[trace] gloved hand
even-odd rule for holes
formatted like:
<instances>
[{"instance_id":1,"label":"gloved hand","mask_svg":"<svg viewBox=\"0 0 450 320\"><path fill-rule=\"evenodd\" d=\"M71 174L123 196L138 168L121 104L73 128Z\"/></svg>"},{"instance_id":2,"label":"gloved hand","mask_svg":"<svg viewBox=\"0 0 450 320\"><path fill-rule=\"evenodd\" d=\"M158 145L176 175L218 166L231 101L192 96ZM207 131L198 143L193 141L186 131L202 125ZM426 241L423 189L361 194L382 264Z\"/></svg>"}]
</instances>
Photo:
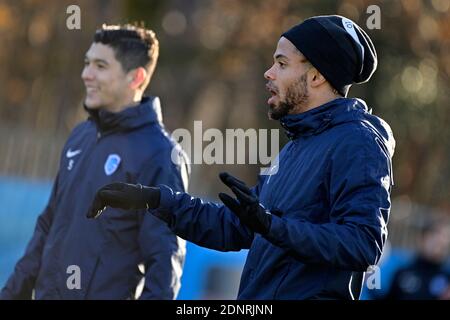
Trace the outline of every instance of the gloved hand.
<instances>
[{"instance_id":1,"label":"gloved hand","mask_svg":"<svg viewBox=\"0 0 450 320\"><path fill-rule=\"evenodd\" d=\"M270 229L272 218L270 212L266 211L263 206L259 202L259 200L244 183L231 175L227 173L221 173L219 176L222 182L230 188L236 196L237 200L224 193L220 193L219 197L224 204L234 213L236 214L242 223L254 232L264 235L268 233Z\"/></svg>"},{"instance_id":2,"label":"gloved hand","mask_svg":"<svg viewBox=\"0 0 450 320\"><path fill-rule=\"evenodd\" d=\"M97 191L92 205L87 214L87 218L97 218L107 206L128 210L139 209L153 209L159 207L160 197L160 189L156 187L147 187L139 184L117 183L113 183L104 186Z\"/></svg>"}]
</instances>

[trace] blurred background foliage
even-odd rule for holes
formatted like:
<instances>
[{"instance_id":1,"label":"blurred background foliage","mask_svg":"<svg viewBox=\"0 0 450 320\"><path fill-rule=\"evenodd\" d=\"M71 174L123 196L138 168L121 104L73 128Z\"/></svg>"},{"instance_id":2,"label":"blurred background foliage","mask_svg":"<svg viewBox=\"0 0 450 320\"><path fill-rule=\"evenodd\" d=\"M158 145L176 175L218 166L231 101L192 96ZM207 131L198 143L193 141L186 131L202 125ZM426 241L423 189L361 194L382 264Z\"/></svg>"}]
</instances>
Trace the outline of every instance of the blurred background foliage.
<instances>
[{"instance_id":1,"label":"blurred background foliage","mask_svg":"<svg viewBox=\"0 0 450 320\"><path fill-rule=\"evenodd\" d=\"M272 56L281 33L309 16L323 14L342 14L353 20L365 29L375 43L379 58L379 67L369 83L353 87L348 95L363 98L376 114L386 120L393 129L397 144L394 160L394 199L433 207L448 214L450 210L450 5L450 0L405 0L393 1L359 0L327 1L299 0L217 0L213 1L151 0L94 0L0 0L0 138L0 174L37 179L52 179L55 175L62 144L76 123L86 118L82 105L84 90L80 77L84 55L92 40L95 29L105 23L111 24L133 22L143 23L157 33L161 49L159 62L148 92L161 98L166 126L171 131L177 128L193 129L193 120L203 120L203 128L279 128L278 123L267 119L267 95L263 73L272 64ZM223 189L216 175L223 170L231 171L251 183L255 183L259 165L208 165L194 165L190 189L193 194L215 198L218 191ZM76 3L81 9L81 30L68 30L66 26L66 7ZM381 8L381 30L369 30L366 26L368 6L374 4ZM281 146L287 139L280 133Z\"/></svg>"}]
</instances>

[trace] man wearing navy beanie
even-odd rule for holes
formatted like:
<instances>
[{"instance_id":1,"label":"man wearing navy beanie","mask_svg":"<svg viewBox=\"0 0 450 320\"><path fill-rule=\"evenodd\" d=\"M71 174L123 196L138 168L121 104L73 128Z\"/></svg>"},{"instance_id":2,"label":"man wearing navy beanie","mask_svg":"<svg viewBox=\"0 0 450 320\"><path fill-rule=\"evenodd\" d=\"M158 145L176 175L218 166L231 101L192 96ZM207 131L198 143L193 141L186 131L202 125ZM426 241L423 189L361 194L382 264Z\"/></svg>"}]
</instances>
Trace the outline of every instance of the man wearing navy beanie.
<instances>
[{"instance_id":1,"label":"man wearing navy beanie","mask_svg":"<svg viewBox=\"0 0 450 320\"><path fill-rule=\"evenodd\" d=\"M315 87L311 90L319 89L322 100L340 96L346 97L350 87L354 83L362 83L368 81L377 68L377 57L374 45L367 34L357 25L349 19L335 15L331 16L319 16L310 18L283 33L278 44L278 50L298 53L292 57L300 61L299 68L305 67L308 71L314 67L311 73L312 86ZM271 76L277 67L285 66L286 55L276 53L274 57L277 63L266 72L265 76L269 81L267 88L276 97L279 90ZM286 108L293 108L296 103L290 100L292 96L287 95L287 101L282 102L279 110L271 103L272 110L271 115L273 119L278 119L287 114ZM302 74L297 83L302 90L305 85L306 74ZM298 97L293 97L297 99L306 99L310 90L306 87ZM302 108L297 111L307 111ZM291 68L294 61L290 61ZM304 102L299 105L306 105Z\"/></svg>"},{"instance_id":2,"label":"man wearing navy beanie","mask_svg":"<svg viewBox=\"0 0 450 320\"><path fill-rule=\"evenodd\" d=\"M147 208L149 213L165 221L176 234L199 245L222 251L249 250L240 285L238 299L358 299L362 289L364 272L379 261L387 236L387 224L391 207L390 196L393 180L391 160L394 152L395 142L389 125L374 115L363 100L346 97L351 84L368 81L376 69L377 58L374 46L366 33L352 21L340 16L319 16L310 18L286 32L280 37L274 56L274 65L264 73L271 96L268 100L270 118L279 120L290 140L278 155L278 163L265 175L260 175L257 185L252 188L228 173L220 173L220 178L235 196L220 192L219 197L223 204L210 203L181 192L176 193L166 186L148 187L121 183L108 185L99 190L88 216L95 217L101 214L105 206L133 209Z\"/></svg>"},{"instance_id":3,"label":"man wearing navy beanie","mask_svg":"<svg viewBox=\"0 0 450 320\"><path fill-rule=\"evenodd\" d=\"M341 96L346 96L350 85L354 83L362 83L368 81L376 69L377 65L377 57L375 49L372 42L367 34L360 27L350 20L344 17L338 16L317 16L309 19L285 32L282 36L290 41L322 74L338 92Z\"/></svg>"}]
</instances>

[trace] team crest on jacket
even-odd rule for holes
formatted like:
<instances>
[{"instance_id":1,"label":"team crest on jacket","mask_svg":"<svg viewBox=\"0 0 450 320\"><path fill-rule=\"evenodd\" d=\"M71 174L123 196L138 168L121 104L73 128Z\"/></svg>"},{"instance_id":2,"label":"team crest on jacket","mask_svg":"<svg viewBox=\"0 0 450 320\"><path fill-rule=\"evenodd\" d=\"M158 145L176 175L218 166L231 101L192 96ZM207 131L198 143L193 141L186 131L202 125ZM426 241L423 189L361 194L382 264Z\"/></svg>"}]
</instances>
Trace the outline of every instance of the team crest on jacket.
<instances>
[{"instance_id":1,"label":"team crest on jacket","mask_svg":"<svg viewBox=\"0 0 450 320\"><path fill-rule=\"evenodd\" d=\"M104 165L104 170L106 174L108 176L113 174L117 169L118 168L121 161L121 159L119 155L115 154L110 154L107 159Z\"/></svg>"}]
</instances>

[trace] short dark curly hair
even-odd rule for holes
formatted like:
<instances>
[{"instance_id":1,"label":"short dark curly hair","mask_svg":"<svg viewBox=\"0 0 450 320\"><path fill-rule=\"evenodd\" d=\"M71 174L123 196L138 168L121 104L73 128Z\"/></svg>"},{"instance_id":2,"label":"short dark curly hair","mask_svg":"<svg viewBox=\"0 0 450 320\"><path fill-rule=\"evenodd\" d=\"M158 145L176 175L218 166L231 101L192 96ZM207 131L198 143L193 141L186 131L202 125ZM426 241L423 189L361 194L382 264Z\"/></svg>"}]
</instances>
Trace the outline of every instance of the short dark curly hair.
<instances>
[{"instance_id":1,"label":"short dark curly hair","mask_svg":"<svg viewBox=\"0 0 450 320\"><path fill-rule=\"evenodd\" d=\"M129 24L121 25L109 25L103 24L102 27L97 30L94 37L94 43L101 43L112 47L114 51L116 59L120 62L123 69L127 72L136 68L141 67L145 68L151 77L156 66L159 53L159 42L154 32L151 30Z\"/></svg>"}]
</instances>

